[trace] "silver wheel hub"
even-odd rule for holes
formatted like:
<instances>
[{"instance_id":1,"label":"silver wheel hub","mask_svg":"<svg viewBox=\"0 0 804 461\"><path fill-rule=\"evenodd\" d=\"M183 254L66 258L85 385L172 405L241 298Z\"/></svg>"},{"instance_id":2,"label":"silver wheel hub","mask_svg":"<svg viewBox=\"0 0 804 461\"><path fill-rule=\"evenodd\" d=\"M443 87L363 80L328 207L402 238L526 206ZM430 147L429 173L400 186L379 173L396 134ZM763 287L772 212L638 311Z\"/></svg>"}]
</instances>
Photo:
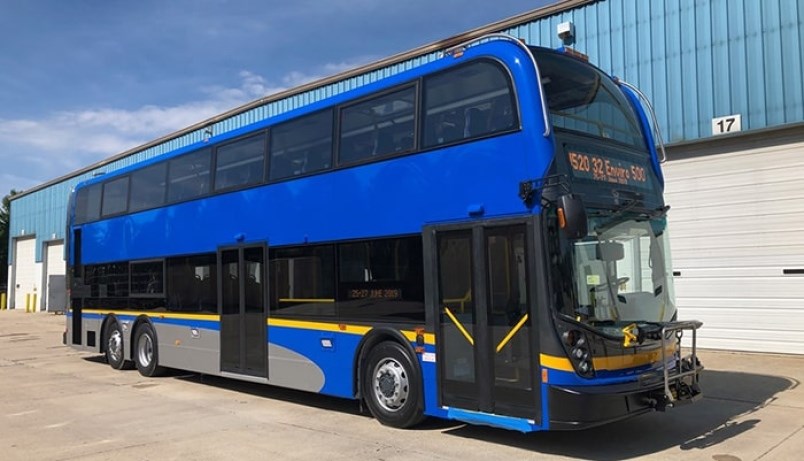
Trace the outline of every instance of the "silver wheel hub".
<instances>
[{"instance_id":1,"label":"silver wheel hub","mask_svg":"<svg viewBox=\"0 0 804 461\"><path fill-rule=\"evenodd\" d=\"M123 341L121 332L118 330L114 330L109 337L107 344L107 348L111 361L115 362L119 362L122 358L123 352Z\"/></svg>"},{"instance_id":2,"label":"silver wheel hub","mask_svg":"<svg viewBox=\"0 0 804 461\"><path fill-rule=\"evenodd\" d=\"M153 342L150 336L146 334L139 337L137 344L137 350L138 360L139 364L143 367L148 367L153 359Z\"/></svg>"},{"instance_id":3,"label":"silver wheel hub","mask_svg":"<svg viewBox=\"0 0 804 461\"><path fill-rule=\"evenodd\" d=\"M409 393L409 378L405 369L399 362L391 358L386 358L376 365L373 373L372 386L374 394L376 400L386 411L393 412L399 411L408 399Z\"/></svg>"}]
</instances>

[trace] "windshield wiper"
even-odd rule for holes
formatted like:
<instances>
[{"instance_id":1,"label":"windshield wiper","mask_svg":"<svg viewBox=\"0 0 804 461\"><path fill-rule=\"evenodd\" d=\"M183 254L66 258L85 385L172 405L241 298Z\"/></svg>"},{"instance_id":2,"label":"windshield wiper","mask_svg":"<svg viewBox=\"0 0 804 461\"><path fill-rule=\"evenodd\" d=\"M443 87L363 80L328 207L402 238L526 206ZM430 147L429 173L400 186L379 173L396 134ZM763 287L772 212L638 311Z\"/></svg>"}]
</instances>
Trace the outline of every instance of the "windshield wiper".
<instances>
[{"instance_id":1,"label":"windshield wiper","mask_svg":"<svg viewBox=\"0 0 804 461\"><path fill-rule=\"evenodd\" d=\"M637 199L632 199L624 203L621 207L614 210L602 210L597 212L598 215L605 215L609 218L606 222L595 227L595 230L601 233L615 226L620 222L618 219L635 208L641 201ZM664 217L670 208L670 205L665 205L658 208L636 213L635 221L641 221L649 219Z\"/></svg>"}]
</instances>

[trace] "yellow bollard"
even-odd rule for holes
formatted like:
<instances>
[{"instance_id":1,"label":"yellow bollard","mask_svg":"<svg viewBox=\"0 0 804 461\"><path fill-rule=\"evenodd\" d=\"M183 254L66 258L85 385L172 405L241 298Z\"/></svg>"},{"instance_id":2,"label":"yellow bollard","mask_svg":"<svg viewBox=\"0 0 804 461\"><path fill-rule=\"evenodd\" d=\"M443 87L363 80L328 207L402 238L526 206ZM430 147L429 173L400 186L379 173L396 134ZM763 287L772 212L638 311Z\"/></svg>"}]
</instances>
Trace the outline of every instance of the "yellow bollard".
<instances>
[{"instance_id":1,"label":"yellow bollard","mask_svg":"<svg viewBox=\"0 0 804 461\"><path fill-rule=\"evenodd\" d=\"M30 313L30 294L26 294L26 313Z\"/></svg>"},{"instance_id":2,"label":"yellow bollard","mask_svg":"<svg viewBox=\"0 0 804 461\"><path fill-rule=\"evenodd\" d=\"M0 293L0 310L6 310L6 293L4 292L5 293Z\"/></svg>"},{"instance_id":3,"label":"yellow bollard","mask_svg":"<svg viewBox=\"0 0 804 461\"><path fill-rule=\"evenodd\" d=\"M38 295L39 294L35 293L33 295L33 301L31 307L31 313L36 313L38 310L37 299Z\"/></svg>"}]
</instances>

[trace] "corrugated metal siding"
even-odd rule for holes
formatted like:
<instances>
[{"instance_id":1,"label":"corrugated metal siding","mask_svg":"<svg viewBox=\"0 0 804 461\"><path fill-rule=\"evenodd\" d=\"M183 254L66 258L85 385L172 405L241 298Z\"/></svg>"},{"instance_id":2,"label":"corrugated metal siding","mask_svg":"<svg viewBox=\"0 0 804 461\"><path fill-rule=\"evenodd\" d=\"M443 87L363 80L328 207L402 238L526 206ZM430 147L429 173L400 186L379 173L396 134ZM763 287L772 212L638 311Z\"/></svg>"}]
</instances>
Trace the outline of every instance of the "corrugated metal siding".
<instances>
[{"instance_id":1,"label":"corrugated metal siding","mask_svg":"<svg viewBox=\"0 0 804 461\"><path fill-rule=\"evenodd\" d=\"M690 141L711 135L711 117L742 113L743 131L804 121L804 101L802 27L804 20L804 0L604 0L505 30L531 44L553 47L562 45L556 35L556 25L571 20L576 28L576 49L589 55L591 61L606 71L639 86L654 104L663 135L668 142ZM67 194L71 188L94 171L12 201L12 236L35 233L39 239L63 238ZM432 61L438 54L432 53L262 106L215 124L211 129L218 135L344 92ZM101 170L107 172L204 140L202 129L104 166ZM37 261L41 261L41 239L37 247Z\"/></svg>"},{"instance_id":2,"label":"corrugated metal siding","mask_svg":"<svg viewBox=\"0 0 804 461\"><path fill-rule=\"evenodd\" d=\"M576 49L590 56L591 61L606 71L634 84L644 91L654 105L665 140L669 142L691 141L711 136L711 118L741 113L744 131L804 121L803 48L804 0L609 0L598 2L524 25L511 28L507 32L538 45L556 47L561 45L556 35L556 26L563 21L573 21L576 32Z\"/></svg>"}]
</instances>

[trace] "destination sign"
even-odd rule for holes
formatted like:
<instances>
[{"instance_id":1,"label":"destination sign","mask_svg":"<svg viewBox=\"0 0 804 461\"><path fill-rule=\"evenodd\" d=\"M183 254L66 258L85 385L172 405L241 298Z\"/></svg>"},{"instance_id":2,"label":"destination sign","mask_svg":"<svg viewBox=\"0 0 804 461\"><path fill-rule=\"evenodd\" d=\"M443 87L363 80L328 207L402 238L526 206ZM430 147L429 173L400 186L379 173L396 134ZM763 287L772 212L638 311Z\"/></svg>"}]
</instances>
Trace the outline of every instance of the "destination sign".
<instances>
[{"instance_id":1,"label":"destination sign","mask_svg":"<svg viewBox=\"0 0 804 461\"><path fill-rule=\"evenodd\" d=\"M570 166L574 177L581 179L585 179L646 189L651 189L650 173L645 166L629 161L598 154L592 154L570 151L567 153Z\"/></svg>"}]
</instances>

